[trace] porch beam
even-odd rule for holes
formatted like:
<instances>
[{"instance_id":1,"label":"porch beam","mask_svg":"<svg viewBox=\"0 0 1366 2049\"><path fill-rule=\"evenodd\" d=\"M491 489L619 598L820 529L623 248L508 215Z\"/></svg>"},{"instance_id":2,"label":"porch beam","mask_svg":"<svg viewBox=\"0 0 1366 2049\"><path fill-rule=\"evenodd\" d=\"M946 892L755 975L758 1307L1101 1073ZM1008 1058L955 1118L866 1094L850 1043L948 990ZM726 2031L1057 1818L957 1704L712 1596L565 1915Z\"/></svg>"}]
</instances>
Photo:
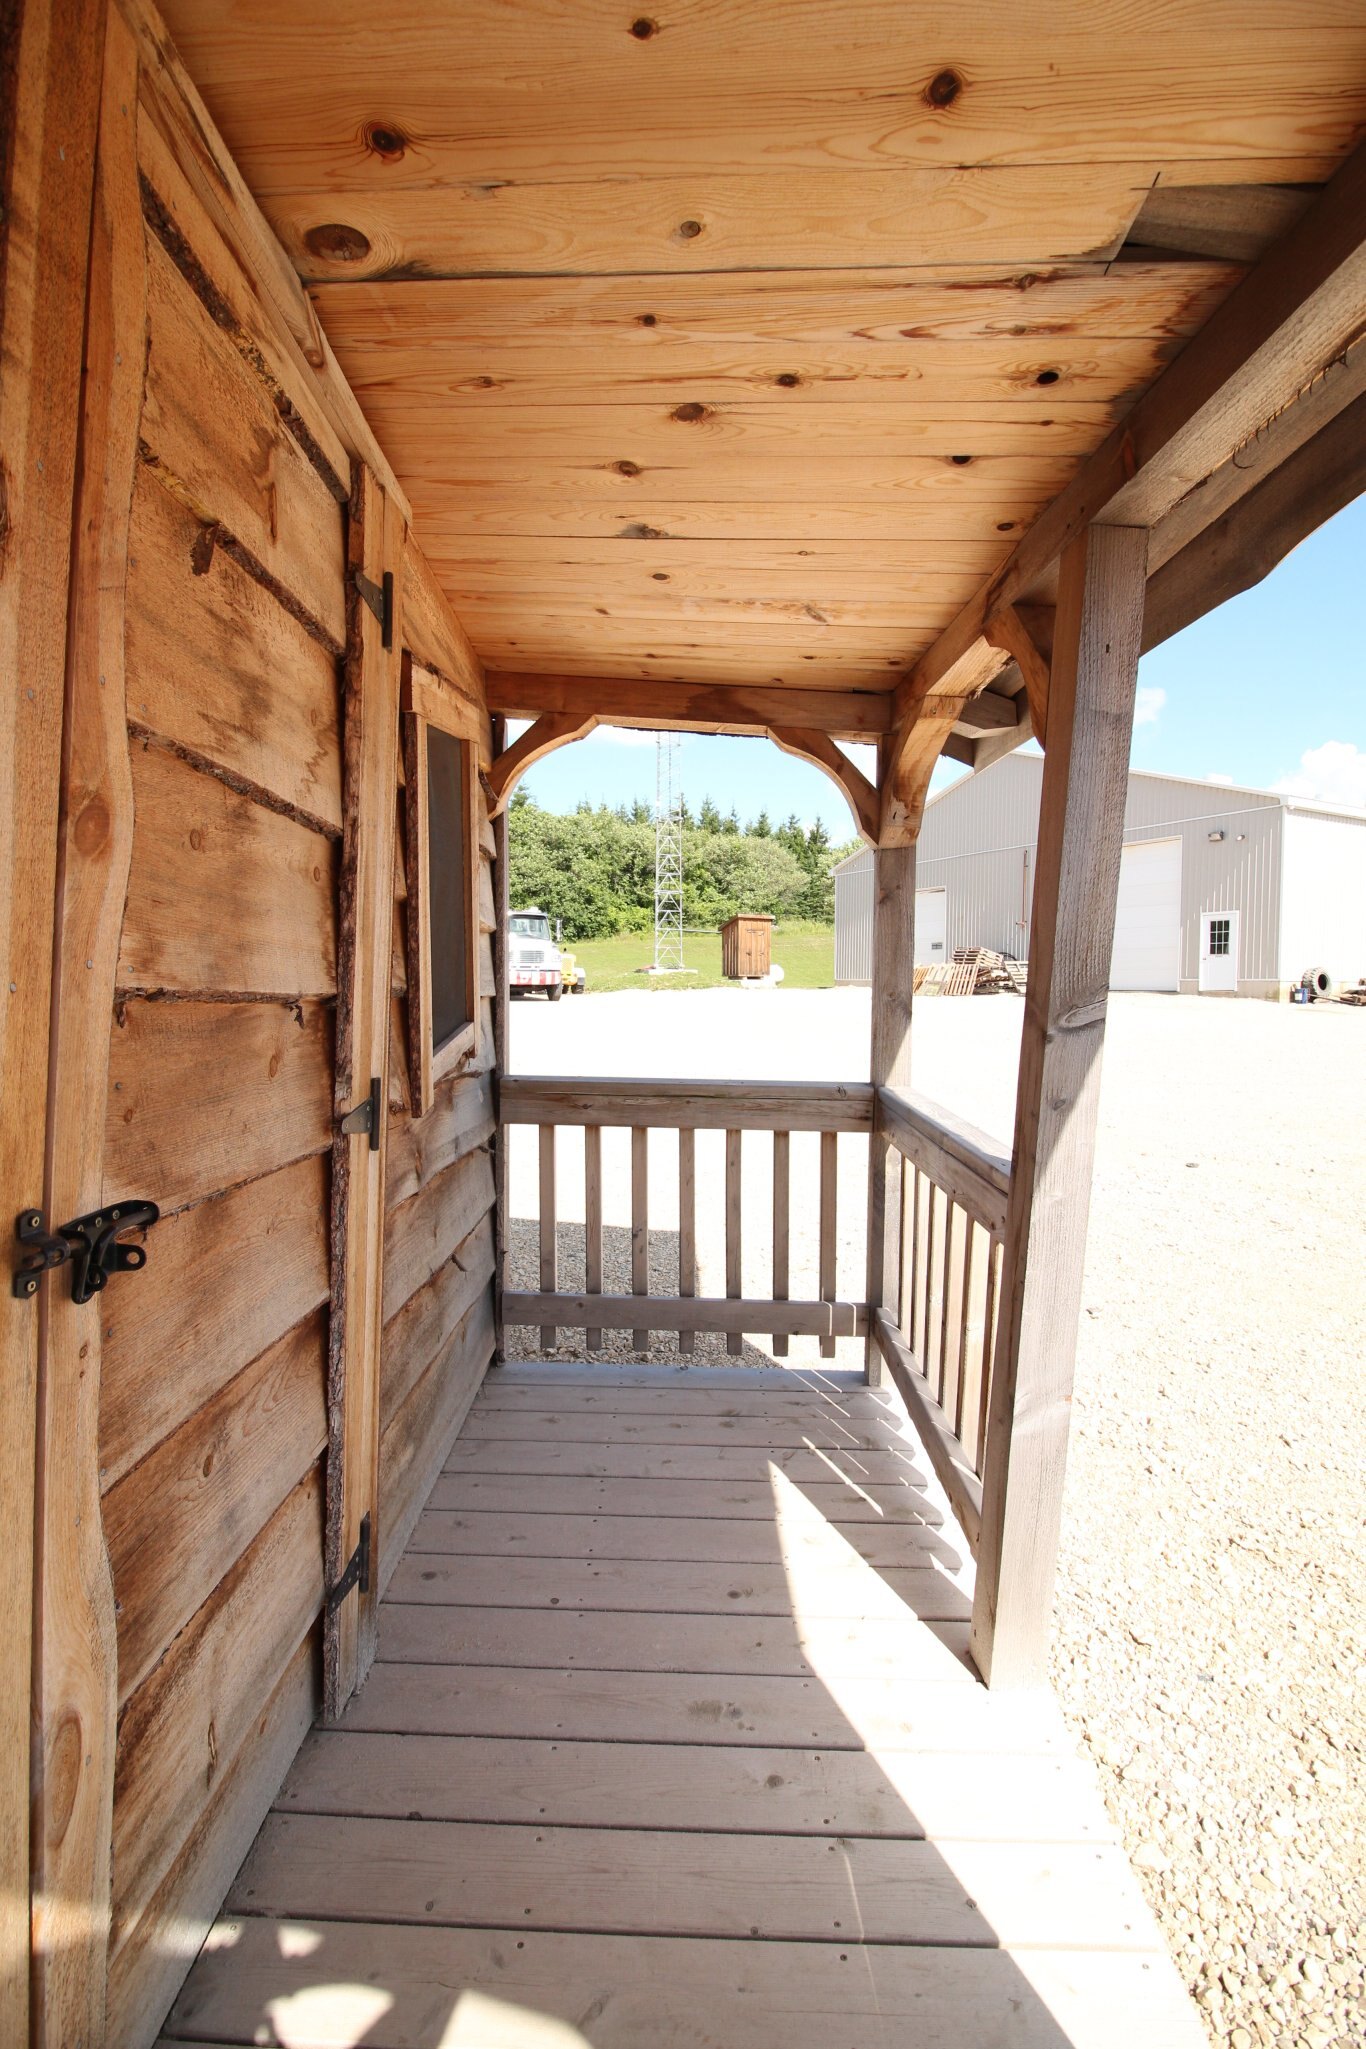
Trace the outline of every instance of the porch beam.
<instances>
[{"instance_id":1,"label":"porch beam","mask_svg":"<svg viewBox=\"0 0 1366 2049\"><path fill-rule=\"evenodd\" d=\"M1305 444L1163 564L1149 580L1142 644L1145 653L1222 603L1259 583L1296 545L1366 489L1366 396L1360 397L1333 423Z\"/></svg>"},{"instance_id":2,"label":"porch beam","mask_svg":"<svg viewBox=\"0 0 1366 2049\"><path fill-rule=\"evenodd\" d=\"M884 801L883 838L914 836L934 759L952 727L939 710L973 679L972 693L987 687L1007 657L989 639L995 619L1029 595L1073 542L1095 523L1152 531L1215 478L1232 478L1232 458L1267 434L1288 450L1293 430L1276 426L1318 387L1331 394L1312 403L1325 406L1355 397L1366 320L1366 159L1364 144L1343 165L1300 221L1241 283L1031 526L1001 570L985 583L894 690L895 743Z\"/></svg>"},{"instance_id":3,"label":"porch beam","mask_svg":"<svg viewBox=\"0 0 1366 2049\"><path fill-rule=\"evenodd\" d=\"M1037 1685L1045 1680L1092 1174L1094 1143L1145 585L1147 534L1144 528L1100 526L1072 542L1063 559L1049 714L1053 743L1045 757L1030 949L997 1343L992 1375L972 1639L972 1654L988 1683L999 1686Z\"/></svg>"},{"instance_id":4,"label":"porch beam","mask_svg":"<svg viewBox=\"0 0 1366 2049\"><path fill-rule=\"evenodd\" d=\"M1295 401L1306 386L1361 340L1366 319L1366 148L1364 144L1344 164L1299 223L1241 283L1029 529L1005 565L960 612L895 693L901 713L939 687L980 638L990 618L1022 596L1092 522L1150 528Z\"/></svg>"},{"instance_id":5,"label":"porch beam","mask_svg":"<svg viewBox=\"0 0 1366 2049\"><path fill-rule=\"evenodd\" d=\"M872 742L892 728L891 692L810 690L780 685L747 687L690 683L655 683L616 678L586 678L493 671L486 676L489 710L516 718L538 718L544 714L593 716L601 722L647 730L688 730L749 736L762 735L776 725L818 731L831 739Z\"/></svg>"}]
</instances>

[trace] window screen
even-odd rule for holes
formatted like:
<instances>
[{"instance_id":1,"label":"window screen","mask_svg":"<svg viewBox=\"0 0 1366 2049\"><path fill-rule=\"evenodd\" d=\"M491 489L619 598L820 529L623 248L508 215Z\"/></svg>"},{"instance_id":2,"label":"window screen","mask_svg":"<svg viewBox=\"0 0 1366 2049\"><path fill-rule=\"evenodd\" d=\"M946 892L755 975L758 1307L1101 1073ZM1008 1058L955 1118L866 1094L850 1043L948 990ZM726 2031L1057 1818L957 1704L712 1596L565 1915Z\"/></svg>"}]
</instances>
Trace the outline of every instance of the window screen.
<instances>
[{"instance_id":1,"label":"window screen","mask_svg":"<svg viewBox=\"0 0 1366 2049\"><path fill-rule=\"evenodd\" d=\"M465 744L432 725L427 730L429 849L429 916L432 1040L436 1053L472 1020L469 962L469 799Z\"/></svg>"}]
</instances>

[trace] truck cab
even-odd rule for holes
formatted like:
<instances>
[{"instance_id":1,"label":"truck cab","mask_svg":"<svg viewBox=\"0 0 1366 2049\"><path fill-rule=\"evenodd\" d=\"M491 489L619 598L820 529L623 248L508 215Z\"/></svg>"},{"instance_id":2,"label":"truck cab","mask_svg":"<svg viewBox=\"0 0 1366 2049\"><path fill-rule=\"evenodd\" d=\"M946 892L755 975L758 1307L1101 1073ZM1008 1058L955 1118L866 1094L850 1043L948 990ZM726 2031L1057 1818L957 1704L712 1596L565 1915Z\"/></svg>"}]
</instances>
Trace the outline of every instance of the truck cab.
<instances>
[{"instance_id":1,"label":"truck cab","mask_svg":"<svg viewBox=\"0 0 1366 2049\"><path fill-rule=\"evenodd\" d=\"M563 959L552 935L548 915L535 906L510 912L508 931L508 973L510 993L514 995L531 991L543 991L552 1003L559 1000L563 990Z\"/></svg>"}]
</instances>

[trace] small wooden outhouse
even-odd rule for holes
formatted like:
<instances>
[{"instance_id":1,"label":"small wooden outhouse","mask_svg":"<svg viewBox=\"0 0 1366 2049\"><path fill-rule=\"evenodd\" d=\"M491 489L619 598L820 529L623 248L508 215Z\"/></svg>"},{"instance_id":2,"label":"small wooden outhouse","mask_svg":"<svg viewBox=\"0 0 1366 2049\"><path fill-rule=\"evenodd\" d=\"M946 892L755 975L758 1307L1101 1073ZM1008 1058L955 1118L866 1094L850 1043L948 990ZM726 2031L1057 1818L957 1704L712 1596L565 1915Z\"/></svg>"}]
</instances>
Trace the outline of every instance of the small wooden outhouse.
<instances>
[{"instance_id":1,"label":"small wooden outhouse","mask_svg":"<svg viewBox=\"0 0 1366 2049\"><path fill-rule=\"evenodd\" d=\"M1 1304L0 2043L52 2049L149 2049L156 2041L409 2049L465 2044L885 2049L896 2043L1196 2044L1194 2015L1044 1684L1138 655L1266 572L1366 478L1366 13L1290 0L1087 0L1026 24L1011 0L930 14L901 0L689 0L651 16L577 0L99 0L9 0L0 37L0 1181L14 1232ZM508 798L528 765L597 725L766 736L834 779L875 858L870 1067L862 1083L517 1076L507 1052ZM997 1144L912 1093L915 836L940 755L976 769L1033 736L1045 752L1016 1124ZM533 1129L535 1203L514 1214L508 1133ZM867 1228L867 1266L840 1257L851 1192ZM742 1196L756 1171L764 1184L762 1263ZM603 1214L615 1154L630 1215Z\"/></svg>"},{"instance_id":2,"label":"small wooden outhouse","mask_svg":"<svg viewBox=\"0 0 1366 2049\"><path fill-rule=\"evenodd\" d=\"M737 980L762 978L770 973L773 918L765 914L738 914L722 924L722 974L728 979Z\"/></svg>"}]
</instances>

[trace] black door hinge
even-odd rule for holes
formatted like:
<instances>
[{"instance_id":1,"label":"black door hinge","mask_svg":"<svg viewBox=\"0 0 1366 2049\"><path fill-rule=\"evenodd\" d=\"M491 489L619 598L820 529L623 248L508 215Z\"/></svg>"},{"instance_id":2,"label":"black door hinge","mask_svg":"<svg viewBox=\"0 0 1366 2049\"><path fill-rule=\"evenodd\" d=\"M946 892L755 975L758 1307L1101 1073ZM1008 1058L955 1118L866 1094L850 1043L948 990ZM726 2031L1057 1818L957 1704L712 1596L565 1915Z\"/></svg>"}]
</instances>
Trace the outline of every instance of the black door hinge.
<instances>
[{"instance_id":1,"label":"black door hinge","mask_svg":"<svg viewBox=\"0 0 1366 2049\"><path fill-rule=\"evenodd\" d=\"M159 1207L151 1201L133 1199L90 1213L59 1226L55 1234L48 1233L41 1210L27 1209L16 1218L15 1232L22 1249L12 1280L12 1293L21 1300L35 1296L41 1274L70 1262L72 1270L72 1301L83 1305L104 1288L112 1273L139 1270L148 1263L145 1247L119 1243L123 1231L148 1229L159 1220Z\"/></svg>"},{"instance_id":2,"label":"black door hinge","mask_svg":"<svg viewBox=\"0 0 1366 2049\"><path fill-rule=\"evenodd\" d=\"M368 1095L362 1101L342 1117L339 1128L345 1136L368 1134L370 1151L379 1151L382 1107L381 1100L381 1078L376 1076L371 1079Z\"/></svg>"},{"instance_id":3,"label":"black door hinge","mask_svg":"<svg viewBox=\"0 0 1366 2049\"><path fill-rule=\"evenodd\" d=\"M355 588L381 625L383 647L387 650L393 646L394 580L392 572L383 572L381 584L377 584L357 569L354 573Z\"/></svg>"},{"instance_id":4,"label":"black door hinge","mask_svg":"<svg viewBox=\"0 0 1366 2049\"><path fill-rule=\"evenodd\" d=\"M329 1593L327 1604L329 1614L334 1614L354 1587L363 1595L368 1594L370 1586L371 1539L371 1518L368 1511L361 1520L358 1543L341 1576Z\"/></svg>"}]
</instances>

